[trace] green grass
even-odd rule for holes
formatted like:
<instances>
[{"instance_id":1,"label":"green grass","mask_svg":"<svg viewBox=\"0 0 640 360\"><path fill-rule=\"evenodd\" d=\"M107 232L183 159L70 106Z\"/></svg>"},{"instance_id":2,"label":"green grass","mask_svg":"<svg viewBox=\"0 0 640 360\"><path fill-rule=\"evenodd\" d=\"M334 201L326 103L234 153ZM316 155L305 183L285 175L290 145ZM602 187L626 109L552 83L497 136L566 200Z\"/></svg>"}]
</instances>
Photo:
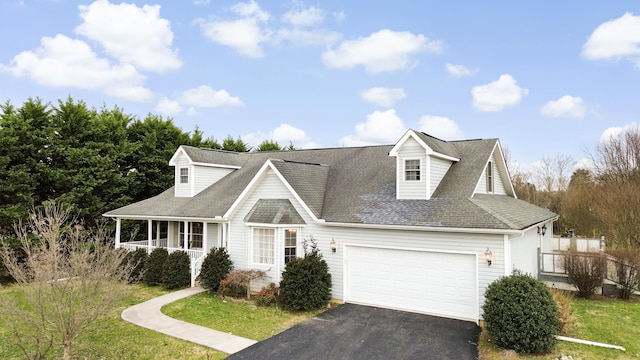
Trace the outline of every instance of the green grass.
<instances>
[{"instance_id":1,"label":"green grass","mask_svg":"<svg viewBox=\"0 0 640 360\"><path fill-rule=\"evenodd\" d=\"M603 297L597 297L592 300L576 299L572 301L571 306L575 316L575 326L566 336L598 342L622 346L626 348L626 352L616 350L559 341L552 353L540 356L525 356L502 350L493 344L485 332L482 333L479 346L481 354L479 359L484 360L513 359L557 359L563 354L572 356L574 360L583 359L614 359L623 360L640 358L640 303L637 298L629 301L625 301Z\"/></svg>"},{"instance_id":2,"label":"green grass","mask_svg":"<svg viewBox=\"0 0 640 360\"><path fill-rule=\"evenodd\" d=\"M308 312L291 312L279 310L274 307L257 307L251 301L232 299L223 300L217 295L207 292L169 304L162 308L162 312L171 317L210 328L255 340L262 340L274 335L300 322L309 317L321 312L323 310Z\"/></svg>"},{"instance_id":3,"label":"green grass","mask_svg":"<svg viewBox=\"0 0 640 360\"><path fill-rule=\"evenodd\" d=\"M72 349L73 353L77 358L86 359L217 359L224 359L227 355L208 348L166 336L134 325L124 321L120 317L121 311L130 306L167 293L162 288L133 285L133 294L122 300L116 309L97 321L81 335ZM17 347L12 345L11 330L4 321L0 320L0 359L20 359L24 357ZM24 300L14 286L0 287L0 296L8 296L11 300L24 303ZM58 348L48 355L52 358L61 358L61 352Z\"/></svg>"}]
</instances>

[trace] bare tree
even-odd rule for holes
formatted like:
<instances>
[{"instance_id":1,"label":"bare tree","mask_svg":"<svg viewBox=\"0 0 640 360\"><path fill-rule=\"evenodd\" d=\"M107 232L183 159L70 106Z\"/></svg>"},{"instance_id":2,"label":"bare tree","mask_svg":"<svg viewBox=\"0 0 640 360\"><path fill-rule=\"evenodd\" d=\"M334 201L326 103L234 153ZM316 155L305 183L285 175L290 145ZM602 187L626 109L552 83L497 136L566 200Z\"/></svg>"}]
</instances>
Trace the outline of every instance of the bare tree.
<instances>
[{"instance_id":1,"label":"bare tree","mask_svg":"<svg viewBox=\"0 0 640 360\"><path fill-rule=\"evenodd\" d=\"M556 191L562 191L566 190L569 181L568 177L572 167L575 163L572 157L568 155L558 154L554 157L542 156L544 157L537 163L537 171L536 178L540 186L541 190L549 192Z\"/></svg>"},{"instance_id":2,"label":"bare tree","mask_svg":"<svg viewBox=\"0 0 640 360\"><path fill-rule=\"evenodd\" d=\"M15 229L26 257L19 261L14 252L4 244L0 253L9 272L16 281L15 291L21 295L18 302L15 297L3 296L0 300L0 315L5 322L11 325L14 342L22 351L26 358L41 359L50 351L58 346L62 347L63 359L72 359L71 347L80 335L100 317L111 310L130 289L126 284L134 264L122 264L126 253L112 248L102 227L95 231L87 232L76 219L71 217L68 210L58 205L46 205L42 211L32 211L27 226L16 224Z\"/></svg>"},{"instance_id":3,"label":"bare tree","mask_svg":"<svg viewBox=\"0 0 640 360\"><path fill-rule=\"evenodd\" d=\"M625 130L602 141L598 147L595 156L590 156L594 164L596 177L602 181L608 181L621 182L634 178L638 182L640 161L640 125L636 125Z\"/></svg>"}]
</instances>

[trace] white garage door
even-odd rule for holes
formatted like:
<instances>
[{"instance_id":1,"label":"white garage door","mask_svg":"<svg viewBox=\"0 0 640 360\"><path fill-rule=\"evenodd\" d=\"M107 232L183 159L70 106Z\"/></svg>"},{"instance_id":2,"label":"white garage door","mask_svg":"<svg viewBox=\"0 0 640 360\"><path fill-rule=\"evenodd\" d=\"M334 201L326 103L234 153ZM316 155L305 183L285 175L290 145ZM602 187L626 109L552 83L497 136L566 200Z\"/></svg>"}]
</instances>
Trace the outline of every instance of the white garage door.
<instances>
[{"instance_id":1,"label":"white garage door","mask_svg":"<svg viewBox=\"0 0 640 360\"><path fill-rule=\"evenodd\" d=\"M442 316L476 321L478 319L477 268L476 255L379 248L352 246L346 246L345 251L346 261L345 292L345 301L355 303L424 313Z\"/></svg>"}]
</instances>

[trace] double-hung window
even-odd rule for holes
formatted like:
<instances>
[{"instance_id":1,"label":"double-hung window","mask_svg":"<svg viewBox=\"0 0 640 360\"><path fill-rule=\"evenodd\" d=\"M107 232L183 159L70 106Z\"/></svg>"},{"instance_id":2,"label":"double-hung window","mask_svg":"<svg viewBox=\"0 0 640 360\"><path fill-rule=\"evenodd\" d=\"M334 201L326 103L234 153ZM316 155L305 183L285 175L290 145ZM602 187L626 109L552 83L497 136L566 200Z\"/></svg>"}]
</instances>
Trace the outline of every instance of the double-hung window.
<instances>
[{"instance_id":1,"label":"double-hung window","mask_svg":"<svg viewBox=\"0 0 640 360\"><path fill-rule=\"evenodd\" d=\"M253 263L273 265L275 264L275 229L271 228L253 228L253 252L252 257Z\"/></svg>"},{"instance_id":2,"label":"double-hung window","mask_svg":"<svg viewBox=\"0 0 640 360\"><path fill-rule=\"evenodd\" d=\"M284 229L284 263L286 264L292 259L296 257L297 241L297 229Z\"/></svg>"},{"instance_id":3,"label":"double-hung window","mask_svg":"<svg viewBox=\"0 0 640 360\"><path fill-rule=\"evenodd\" d=\"M408 181L419 181L421 178L420 164L420 160L418 159L412 159L410 160L405 160L405 180Z\"/></svg>"},{"instance_id":4,"label":"double-hung window","mask_svg":"<svg viewBox=\"0 0 640 360\"><path fill-rule=\"evenodd\" d=\"M189 169L187 168L180 168L180 182L181 184L185 184L189 182Z\"/></svg>"}]
</instances>

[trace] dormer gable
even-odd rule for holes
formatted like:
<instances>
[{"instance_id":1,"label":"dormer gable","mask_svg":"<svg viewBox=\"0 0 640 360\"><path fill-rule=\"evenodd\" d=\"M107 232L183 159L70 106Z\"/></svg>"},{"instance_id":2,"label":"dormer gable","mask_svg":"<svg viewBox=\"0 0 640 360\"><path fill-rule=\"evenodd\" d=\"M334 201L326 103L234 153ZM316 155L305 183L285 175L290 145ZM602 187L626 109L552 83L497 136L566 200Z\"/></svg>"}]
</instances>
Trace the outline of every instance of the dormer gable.
<instances>
[{"instance_id":1,"label":"dormer gable","mask_svg":"<svg viewBox=\"0 0 640 360\"><path fill-rule=\"evenodd\" d=\"M455 147L445 141L414 130L408 130L390 151L389 156L396 157L396 199L429 199L442 180L452 164L459 161L460 159Z\"/></svg>"},{"instance_id":2,"label":"dormer gable","mask_svg":"<svg viewBox=\"0 0 640 360\"><path fill-rule=\"evenodd\" d=\"M192 197L216 182L234 170L241 167L238 165L232 164L226 159L218 159L221 161L216 161L216 150L202 149L182 145L176 151L169 161L169 165L174 167L174 193L176 197ZM208 162L200 161L194 161L194 158L198 159L205 158L204 156L198 156L198 152L206 152ZM220 157L225 157L227 154L220 152Z\"/></svg>"},{"instance_id":3,"label":"dormer gable","mask_svg":"<svg viewBox=\"0 0 640 360\"><path fill-rule=\"evenodd\" d=\"M473 194L489 194L506 195L516 197L515 191L511 182L506 163L499 141L497 141L490 156L487 160L484 166L484 169L478 181Z\"/></svg>"}]
</instances>

